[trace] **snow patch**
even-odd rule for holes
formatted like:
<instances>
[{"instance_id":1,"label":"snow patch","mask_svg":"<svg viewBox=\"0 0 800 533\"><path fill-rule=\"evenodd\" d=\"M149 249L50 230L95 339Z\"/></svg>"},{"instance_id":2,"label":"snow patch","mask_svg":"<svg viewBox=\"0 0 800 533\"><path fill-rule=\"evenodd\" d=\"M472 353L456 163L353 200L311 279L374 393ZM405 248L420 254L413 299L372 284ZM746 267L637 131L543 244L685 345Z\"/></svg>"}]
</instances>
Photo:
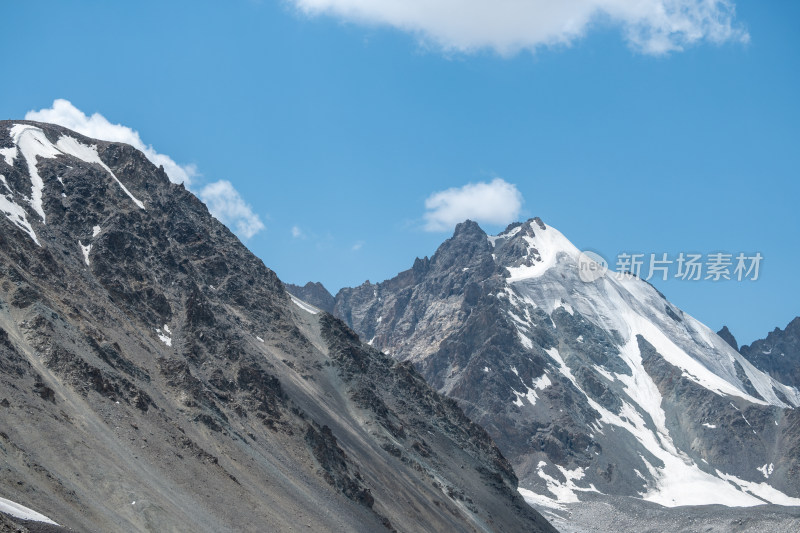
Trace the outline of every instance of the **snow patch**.
<instances>
[{"instance_id":1,"label":"snow patch","mask_svg":"<svg viewBox=\"0 0 800 533\"><path fill-rule=\"evenodd\" d=\"M574 315L574 311L570 304L565 301L562 299L558 300L556 300L555 303L554 307L557 308L561 307L565 309L565 311L569 313L570 315Z\"/></svg>"},{"instance_id":2,"label":"snow patch","mask_svg":"<svg viewBox=\"0 0 800 533\"><path fill-rule=\"evenodd\" d=\"M46 516L13 501L0 497L0 511L19 519L28 520L52 524L57 526L58 524Z\"/></svg>"},{"instance_id":3,"label":"snow patch","mask_svg":"<svg viewBox=\"0 0 800 533\"><path fill-rule=\"evenodd\" d=\"M96 225L94 227L93 225L93 230L92 237L96 237L101 231L101 227Z\"/></svg>"},{"instance_id":4,"label":"snow patch","mask_svg":"<svg viewBox=\"0 0 800 533\"><path fill-rule=\"evenodd\" d=\"M528 386L521 380L526 389L526 392L520 392L512 387L512 393L517 397L512 403L518 407L522 407L524 405L521 398L526 398L531 405L535 405L538 398L537 390L542 390L551 385L552 383L546 373L532 381L533 388ZM519 375L517 369L512 366L511 369L518 377Z\"/></svg>"},{"instance_id":5,"label":"snow patch","mask_svg":"<svg viewBox=\"0 0 800 533\"><path fill-rule=\"evenodd\" d=\"M81 249L84 259L85 264L88 266L90 265L89 255L91 250L92 246L91 244L87 245L83 245L81 241L78 241L79 246Z\"/></svg>"},{"instance_id":6,"label":"snow patch","mask_svg":"<svg viewBox=\"0 0 800 533\"><path fill-rule=\"evenodd\" d=\"M517 490L522 496L526 503L534 507L544 507L557 510L566 511L567 507L552 499L534 492L528 489L520 488Z\"/></svg>"},{"instance_id":7,"label":"snow patch","mask_svg":"<svg viewBox=\"0 0 800 533\"><path fill-rule=\"evenodd\" d=\"M0 209L11 222L30 236L33 241L39 246L41 246L36 235L27 218L27 213L21 206L16 203L4 193L0 193ZM0 181L11 194L11 190L8 185L4 176L0 174Z\"/></svg>"},{"instance_id":8,"label":"snow patch","mask_svg":"<svg viewBox=\"0 0 800 533\"><path fill-rule=\"evenodd\" d=\"M592 483L587 487L580 487L574 482L579 481L585 477L584 468L576 467L573 471L559 465L555 465L565 479L563 482L551 476L544 472L544 468L548 464L544 461L540 461L537 466L537 475L544 480L550 493L554 494L558 503L576 503L580 501L576 492L599 492Z\"/></svg>"},{"instance_id":9,"label":"snow patch","mask_svg":"<svg viewBox=\"0 0 800 533\"><path fill-rule=\"evenodd\" d=\"M552 382L546 373L539 377L533 380L533 384L535 389L542 390L552 385Z\"/></svg>"},{"instance_id":10,"label":"snow patch","mask_svg":"<svg viewBox=\"0 0 800 533\"><path fill-rule=\"evenodd\" d=\"M532 349L533 347L533 342L525 335L520 331L519 330L517 331L519 339L523 346L527 349Z\"/></svg>"},{"instance_id":11,"label":"snow patch","mask_svg":"<svg viewBox=\"0 0 800 533\"><path fill-rule=\"evenodd\" d=\"M1 155L9 166L13 166L16 157L17 151L17 146L11 146L13 147L0 148L0 157Z\"/></svg>"},{"instance_id":12,"label":"snow patch","mask_svg":"<svg viewBox=\"0 0 800 533\"><path fill-rule=\"evenodd\" d=\"M771 474L772 474L774 469L774 465L773 463L769 463L757 468L758 472L759 471L763 474L766 479L768 479Z\"/></svg>"},{"instance_id":13,"label":"snow patch","mask_svg":"<svg viewBox=\"0 0 800 533\"><path fill-rule=\"evenodd\" d=\"M162 332L161 328L157 328L156 331L159 339L166 345L170 347L172 346L172 340L171 338L168 334L165 334L169 332L168 326L165 325L165 326L166 333L161 333Z\"/></svg>"},{"instance_id":14,"label":"snow patch","mask_svg":"<svg viewBox=\"0 0 800 533\"><path fill-rule=\"evenodd\" d=\"M707 423L703 423L702 426L703 426L710 429L716 429L717 427L716 425Z\"/></svg>"}]
</instances>

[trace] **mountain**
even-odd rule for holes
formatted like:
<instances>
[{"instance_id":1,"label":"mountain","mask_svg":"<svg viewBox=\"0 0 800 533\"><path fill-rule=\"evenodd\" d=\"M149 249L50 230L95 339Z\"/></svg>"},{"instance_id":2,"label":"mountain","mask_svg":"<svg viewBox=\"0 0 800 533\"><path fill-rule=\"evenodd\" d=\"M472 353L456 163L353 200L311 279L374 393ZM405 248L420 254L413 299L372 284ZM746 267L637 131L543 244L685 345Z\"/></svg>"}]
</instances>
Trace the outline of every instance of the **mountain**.
<instances>
[{"instance_id":1,"label":"mountain","mask_svg":"<svg viewBox=\"0 0 800 533\"><path fill-rule=\"evenodd\" d=\"M739 351L739 347L737 341L726 325L724 325L721 330L717 332L717 335L730 345L734 350Z\"/></svg>"},{"instance_id":2,"label":"mountain","mask_svg":"<svg viewBox=\"0 0 800 533\"><path fill-rule=\"evenodd\" d=\"M597 271L597 276L585 276L580 267L595 266L559 232L538 218L511 225L499 235L489 237L475 222L462 222L431 258L415 259L412 268L389 280L341 290L336 296L335 315L346 321L369 344L401 361L413 363L433 387L457 401L467 415L486 429L512 463L520 479L520 491L536 507L584 513L590 527L603 523L580 502L606 501L619 505L637 505L641 516L655 516L647 501L666 507L707 505L754 506L763 504L800 505L800 410L800 392L759 370L713 331L676 307L650 284L630 274ZM673 520L667 512L664 525Z\"/></svg>"},{"instance_id":3,"label":"mountain","mask_svg":"<svg viewBox=\"0 0 800 533\"><path fill-rule=\"evenodd\" d=\"M485 431L468 420L456 403L433 391L410 363L396 362L363 343L339 320L287 295L281 280L219 223L199 200L129 145L92 140L58 126L22 121L0 121L0 370L0 520L9 530L148 531L555 531L517 495L515 472Z\"/></svg>"},{"instance_id":4,"label":"mountain","mask_svg":"<svg viewBox=\"0 0 800 533\"><path fill-rule=\"evenodd\" d=\"M309 282L304 286L299 286L288 283L284 284L287 292L301 300L329 313L333 313L335 302L333 295L319 282Z\"/></svg>"},{"instance_id":5,"label":"mountain","mask_svg":"<svg viewBox=\"0 0 800 533\"><path fill-rule=\"evenodd\" d=\"M795 387L800 387L800 317L796 317L782 330L776 327L765 339L758 340L749 345L745 345L740 348L742 355L756 367L778 380Z\"/></svg>"}]
</instances>

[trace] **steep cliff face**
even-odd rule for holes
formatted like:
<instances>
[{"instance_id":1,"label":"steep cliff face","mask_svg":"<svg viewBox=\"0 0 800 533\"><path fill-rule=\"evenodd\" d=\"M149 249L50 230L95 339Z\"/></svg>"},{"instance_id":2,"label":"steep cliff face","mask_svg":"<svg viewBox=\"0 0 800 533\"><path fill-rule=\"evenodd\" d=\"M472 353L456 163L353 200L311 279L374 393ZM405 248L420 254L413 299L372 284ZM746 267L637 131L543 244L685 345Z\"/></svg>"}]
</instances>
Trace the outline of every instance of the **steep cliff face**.
<instances>
[{"instance_id":1,"label":"steep cliff face","mask_svg":"<svg viewBox=\"0 0 800 533\"><path fill-rule=\"evenodd\" d=\"M0 496L72 529L91 531L253 531L303 529L326 531L553 531L549 524L517 496L514 472L485 431L469 421L455 404L431 390L409 364L397 363L362 343L343 323L289 296L277 276L255 257L187 190L172 183L131 146L91 140L57 126L23 122L0 122L0 455Z\"/></svg>"},{"instance_id":2,"label":"steep cliff face","mask_svg":"<svg viewBox=\"0 0 800 533\"><path fill-rule=\"evenodd\" d=\"M608 273L587 281L580 276L581 254L563 235L537 218L510 226L498 236L488 236L473 222L462 223L431 259L416 260L413 268L386 282L344 289L336 295L335 314L348 322L368 343L402 361L411 361L434 387L456 400L471 418L487 429L516 469L522 491L531 503L557 508L581 500L609 496L630 496L668 506L710 504L749 506L770 503L800 505L800 481L796 453L800 439L797 426L800 392L757 369L721 337L673 305L649 284L633 276Z\"/></svg>"}]
</instances>

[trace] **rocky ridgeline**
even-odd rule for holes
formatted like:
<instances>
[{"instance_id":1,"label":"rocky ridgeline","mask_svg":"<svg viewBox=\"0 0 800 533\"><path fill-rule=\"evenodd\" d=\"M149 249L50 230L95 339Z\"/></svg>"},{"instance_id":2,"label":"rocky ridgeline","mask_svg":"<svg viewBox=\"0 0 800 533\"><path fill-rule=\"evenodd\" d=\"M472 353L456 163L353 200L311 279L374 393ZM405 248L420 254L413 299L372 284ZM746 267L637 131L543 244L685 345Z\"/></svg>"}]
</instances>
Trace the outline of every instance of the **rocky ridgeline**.
<instances>
[{"instance_id":1,"label":"rocky ridgeline","mask_svg":"<svg viewBox=\"0 0 800 533\"><path fill-rule=\"evenodd\" d=\"M753 365L780 381L795 387L800 387L800 317L796 317L782 330L776 327L766 338L755 341L749 345L741 346L739 350Z\"/></svg>"}]
</instances>

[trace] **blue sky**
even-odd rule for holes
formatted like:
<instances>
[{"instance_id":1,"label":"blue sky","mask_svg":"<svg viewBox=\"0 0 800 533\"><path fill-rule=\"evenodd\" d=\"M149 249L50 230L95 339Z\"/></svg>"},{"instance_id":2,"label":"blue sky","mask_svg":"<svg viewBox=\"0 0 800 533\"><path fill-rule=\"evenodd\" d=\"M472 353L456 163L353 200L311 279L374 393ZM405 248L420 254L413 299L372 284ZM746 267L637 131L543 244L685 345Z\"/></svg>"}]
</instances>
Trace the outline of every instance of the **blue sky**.
<instances>
[{"instance_id":1,"label":"blue sky","mask_svg":"<svg viewBox=\"0 0 800 533\"><path fill-rule=\"evenodd\" d=\"M330 290L388 278L410 266L416 256L431 255L452 230L425 217L427 199L436 192L499 179L514 186L522 202L514 218L542 217L582 248L597 251L611 261L619 252L664 253L760 252L764 257L757 282L654 282L671 300L715 329L726 323L742 341L751 341L800 314L798 264L800 142L800 3L737 1L735 15L691 11L700 0L680 0L692 26L684 33L661 35L663 27L687 21L631 13L628 0L614 0L615 10L603 13L545 13L542 0L532 0L526 17L505 17L486 0L470 0L459 18L418 9L409 19L390 11L391 3L353 0L235 1L227 2L6 2L0 118L20 118L64 98L86 115L94 113L138 131L143 142L183 166L192 164L191 188L211 201L221 191L236 228L238 208L245 209L245 243L287 282L322 281ZM588 23L564 34L559 16ZM497 233L505 224L483 223L485 230ZM222 181L231 185L224 191L206 188Z\"/></svg>"}]
</instances>

